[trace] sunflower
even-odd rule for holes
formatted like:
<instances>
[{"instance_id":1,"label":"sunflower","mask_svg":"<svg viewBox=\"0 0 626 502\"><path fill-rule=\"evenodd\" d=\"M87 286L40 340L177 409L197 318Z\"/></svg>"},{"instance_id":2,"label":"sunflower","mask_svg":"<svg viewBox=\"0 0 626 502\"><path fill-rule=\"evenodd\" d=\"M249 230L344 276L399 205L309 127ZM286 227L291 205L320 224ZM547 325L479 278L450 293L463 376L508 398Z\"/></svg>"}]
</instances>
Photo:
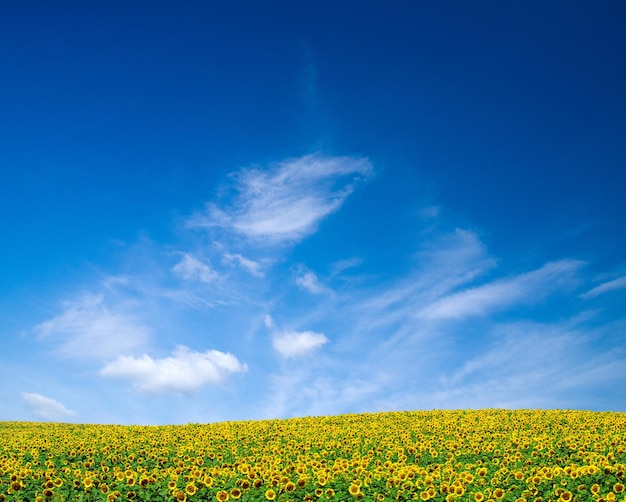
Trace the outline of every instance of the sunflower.
<instances>
[{"instance_id":1,"label":"sunflower","mask_svg":"<svg viewBox=\"0 0 626 502\"><path fill-rule=\"evenodd\" d=\"M223 490L216 492L216 497L218 501L223 502L227 501L229 498L229 493Z\"/></svg>"},{"instance_id":2,"label":"sunflower","mask_svg":"<svg viewBox=\"0 0 626 502\"><path fill-rule=\"evenodd\" d=\"M357 496L361 493L360 488L361 487L355 484L351 484L349 488L349 493L353 496Z\"/></svg>"},{"instance_id":3,"label":"sunflower","mask_svg":"<svg viewBox=\"0 0 626 502\"><path fill-rule=\"evenodd\" d=\"M274 500L276 497L276 493L274 490L270 489L265 492L265 498L268 500Z\"/></svg>"},{"instance_id":4,"label":"sunflower","mask_svg":"<svg viewBox=\"0 0 626 502\"><path fill-rule=\"evenodd\" d=\"M50 489L47 488L43 490L43 496L47 498L51 498L54 496L54 492Z\"/></svg>"},{"instance_id":5,"label":"sunflower","mask_svg":"<svg viewBox=\"0 0 626 502\"><path fill-rule=\"evenodd\" d=\"M505 491L501 488L496 488L493 492L493 497L494 495L495 499L500 500L504 497L505 493Z\"/></svg>"},{"instance_id":6,"label":"sunflower","mask_svg":"<svg viewBox=\"0 0 626 502\"><path fill-rule=\"evenodd\" d=\"M195 484L191 483L188 483L185 488L185 492L189 495L193 495L197 492L197 488Z\"/></svg>"},{"instance_id":7,"label":"sunflower","mask_svg":"<svg viewBox=\"0 0 626 502\"><path fill-rule=\"evenodd\" d=\"M234 499L238 499L241 497L242 493L240 489L236 488L235 488L230 491L230 497Z\"/></svg>"},{"instance_id":8,"label":"sunflower","mask_svg":"<svg viewBox=\"0 0 626 502\"><path fill-rule=\"evenodd\" d=\"M320 488L316 488L314 492L315 496L319 498L320 497L324 494L324 490Z\"/></svg>"},{"instance_id":9,"label":"sunflower","mask_svg":"<svg viewBox=\"0 0 626 502\"><path fill-rule=\"evenodd\" d=\"M478 492L474 494L474 500L477 502L482 502L485 498L484 494L480 492Z\"/></svg>"},{"instance_id":10,"label":"sunflower","mask_svg":"<svg viewBox=\"0 0 626 502\"><path fill-rule=\"evenodd\" d=\"M620 493L624 492L625 487L624 484L620 483L616 483L613 488L613 491L616 493Z\"/></svg>"},{"instance_id":11,"label":"sunflower","mask_svg":"<svg viewBox=\"0 0 626 502\"><path fill-rule=\"evenodd\" d=\"M290 493L291 492L295 491L296 487L296 485L291 481L290 481L286 483L285 487L285 491Z\"/></svg>"},{"instance_id":12,"label":"sunflower","mask_svg":"<svg viewBox=\"0 0 626 502\"><path fill-rule=\"evenodd\" d=\"M327 498L331 498L335 496L335 491L331 488L327 488L325 492L326 499Z\"/></svg>"},{"instance_id":13,"label":"sunflower","mask_svg":"<svg viewBox=\"0 0 626 502\"><path fill-rule=\"evenodd\" d=\"M559 500L564 502L568 502L572 500L572 493L568 491L565 491L561 493Z\"/></svg>"}]
</instances>

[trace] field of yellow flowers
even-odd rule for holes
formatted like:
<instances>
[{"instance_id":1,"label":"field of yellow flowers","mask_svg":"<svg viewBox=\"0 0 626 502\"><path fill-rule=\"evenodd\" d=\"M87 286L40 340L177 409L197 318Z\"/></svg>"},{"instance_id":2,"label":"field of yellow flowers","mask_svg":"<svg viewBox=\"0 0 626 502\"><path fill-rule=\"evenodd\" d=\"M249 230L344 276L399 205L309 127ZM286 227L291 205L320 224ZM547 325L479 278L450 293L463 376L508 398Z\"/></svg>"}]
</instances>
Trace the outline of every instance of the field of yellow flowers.
<instances>
[{"instance_id":1,"label":"field of yellow flowers","mask_svg":"<svg viewBox=\"0 0 626 502\"><path fill-rule=\"evenodd\" d=\"M0 501L225 501L233 499L244 501L383 501L387 500L448 501L625 501L626 441L626 414L606 412L522 410L467 410L402 412L172 426L127 426L44 423L0 422Z\"/></svg>"}]
</instances>

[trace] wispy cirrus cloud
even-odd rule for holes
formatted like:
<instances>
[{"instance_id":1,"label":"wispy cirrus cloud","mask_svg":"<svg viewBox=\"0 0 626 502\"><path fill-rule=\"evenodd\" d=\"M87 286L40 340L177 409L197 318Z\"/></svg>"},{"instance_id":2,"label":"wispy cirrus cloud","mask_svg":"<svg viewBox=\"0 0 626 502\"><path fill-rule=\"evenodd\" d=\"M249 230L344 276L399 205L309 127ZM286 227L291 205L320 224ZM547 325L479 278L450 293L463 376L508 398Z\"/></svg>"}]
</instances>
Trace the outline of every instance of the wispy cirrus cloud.
<instances>
[{"instance_id":1,"label":"wispy cirrus cloud","mask_svg":"<svg viewBox=\"0 0 626 502\"><path fill-rule=\"evenodd\" d=\"M549 323L539 323L531 321L493 324L488 339L483 342L483 349L473 356L467 357L458 370L441 377L437 391L430 396L436 406L446 402L458 402L461 407L590 407L594 401L595 389L605 389L606 395L618 396L624 392L613 383L621 381L626 377L625 355L623 350L617 350L602 343L598 349L597 344L606 336L607 326L588 327L585 317L576 318Z\"/></svg>"},{"instance_id":2,"label":"wispy cirrus cloud","mask_svg":"<svg viewBox=\"0 0 626 502\"><path fill-rule=\"evenodd\" d=\"M428 306L439 301L457 289L468 284L496 267L496 260L490 257L485 246L475 232L458 228L451 232L436 236L429 240L415 256L416 269L390 284L380 285L370 293L359 295L358 300L351 301L345 309L354 312L357 317L355 326L360 333L365 333L383 328L389 333L398 333L394 326L406 326L407 331L416 330L423 319L418 322L418 313Z\"/></svg>"},{"instance_id":3,"label":"wispy cirrus cloud","mask_svg":"<svg viewBox=\"0 0 626 502\"><path fill-rule=\"evenodd\" d=\"M58 347L59 354L65 357L74 358L107 358L131 351L145 344L149 339L151 332L140 320L130 313L125 312L123 308L111 309L106 303L103 295L84 295L77 300L65 302L63 312L59 315L34 327L34 331L40 338L52 340Z\"/></svg>"},{"instance_id":4,"label":"wispy cirrus cloud","mask_svg":"<svg viewBox=\"0 0 626 502\"><path fill-rule=\"evenodd\" d=\"M260 418L325 415L361 411L372 411L370 399L380 391L380 384L372 378L354 378L350 376L340 375L326 368L322 373L310 367L298 367L286 372L269 375L270 390L268 398L259 408Z\"/></svg>"},{"instance_id":5,"label":"wispy cirrus cloud","mask_svg":"<svg viewBox=\"0 0 626 502\"><path fill-rule=\"evenodd\" d=\"M364 263L364 258L354 257L346 259L339 260L331 264L330 271L332 275L338 275L345 271L349 269L358 267Z\"/></svg>"},{"instance_id":6,"label":"wispy cirrus cloud","mask_svg":"<svg viewBox=\"0 0 626 502\"><path fill-rule=\"evenodd\" d=\"M239 361L234 355L214 350L199 352L190 349L184 346L178 346L170 357L155 359L146 354L138 358L130 356L121 356L105 365L100 372L101 376L129 379L137 390L148 393L160 393L176 391L183 392L195 391L208 384L219 384L232 374L246 372L248 365Z\"/></svg>"},{"instance_id":7,"label":"wispy cirrus cloud","mask_svg":"<svg viewBox=\"0 0 626 502\"><path fill-rule=\"evenodd\" d=\"M574 275L584 263L576 260L561 260L561 261L549 263L537 270L519 275L512 278L499 280L480 286L446 296L435 301L421 310L420 316L429 319L449 319L488 314L493 311L521 303L528 303L543 298L553 291L574 280Z\"/></svg>"},{"instance_id":8,"label":"wispy cirrus cloud","mask_svg":"<svg viewBox=\"0 0 626 502\"><path fill-rule=\"evenodd\" d=\"M365 179L374 171L368 159L349 157L327 157L313 154L273 164L266 169L253 168L241 170L233 175L235 196L222 207L212 203L207 204L205 212L194 214L188 221L188 226L205 228L216 227L225 228L248 238L272 243L295 242L314 232L322 219L340 208L359 180Z\"/></svg>"},{"instance_id":9,"label":"wispy cirrus cloud","mask_svg":"<svg viewBox=\"0 0 626 502\"><path fill-rule=\"evenodd\" d=\"M51 398L35 393L22 393L22 400L24 403L33 414L39 418L49 421L61 420L70 416L74 415L74 411L66 407L61 403Z\"/></svg>"},{"instance_id":10,"label":"wispy cirrus cloud","mask_svg":"<svg viewBox=\"0 0 626 502\"><path fill-rule=\"evenodd\" d=\"M609 281L603 283L595 287L581 295L581 298L588 299L596 297L604 293L615 290L622 289L626 288L626 276L623 276L616 279Z\"/></svg>"},{"instance_id":11,"label":"wispy cirrus cloud","mask_svg":"<svg viewBox=\"0 0 626 502\"><path fill-rule=\"evenodd\" d=\"M270 316L265 316L265 325L271 333L273 347L282 357L289 358L297 358L308 354L316 350L327 343L328 339L324 334L311 331L305 331L301 332L278 329Z\"/></svg>"}]
</instances>

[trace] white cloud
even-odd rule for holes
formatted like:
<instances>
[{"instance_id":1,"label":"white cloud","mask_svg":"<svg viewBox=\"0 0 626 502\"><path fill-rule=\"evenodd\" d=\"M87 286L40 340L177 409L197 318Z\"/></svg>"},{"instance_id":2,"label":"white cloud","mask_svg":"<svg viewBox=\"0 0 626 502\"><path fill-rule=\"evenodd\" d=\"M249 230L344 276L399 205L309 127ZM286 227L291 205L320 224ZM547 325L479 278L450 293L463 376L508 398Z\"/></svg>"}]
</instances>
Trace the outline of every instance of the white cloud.
<instances>
[{"instance_id":1,"label":"white cloud","mask_svg":"<svg viewBox=\"0 0 626 502\"><path fill-rule=\"evenodd\" d=\"M520 275L511 279L500 280L495 282L446 296L437 300L424 308L420 313L421 317L431 319L462 318L468 316L483 315L500 308L504 308L521 302L525 303L542 298L554 290L571 282L575 273L581 266L583 262L571 260L561 260L561 261L549 263L537 270Z\"/></svg>"},{"instance_id":2,"label":"white cloud","mask_svg":"<svg viewBox=\"0 0 626 502\"><path fill-rule=\"evenodd\" d=\"M223 256L224 261L228 263L236 263L247 270L254 276L260 278L264 277L264 274L259 263L245 257L240 254L235 254L225 253Z\"/></svg>"},{"instance_id":3,"label":"white cloud","mask_svg":"<svg viewBox=\"0 0 626 502\"><path fill-rule=\"evenodd\" d=\"M309 331L303 332L284 332L273 336L273 347L283 356L287 358L293 358L302 356L311 352L320 347L328 342L327 337L323 334Z\"/></svg>"},{"instance_id":4,"label":"white cloud","mask_svg":"<svg viewBox=\"0 0 626 502\"><path fill-rule=\"evenodd\" d=\"M195 280L206 283L212 282L219 277L219 274L206 264L202 262L190 254L186 253L182 253L182 259L171 269L175 274L187 280Z\"/></svg>"},{"instance_id":5,"label":"white cloud","mask_svg":"<svg viewBox=\"0 0 626 502\"><path fill-rule=\"evenodd\" d=\"M78 301L64 303L64 312L60 315L36 326L34 330L41 338L50 338L59 344L59 353L65 357L78 358L109 358L136 348L144 344L149 336L149 330L137 321L133 316L123 312L112 312L106 305L102 296L85 295Z\"/></svg>"},{"instance_id":6,"label":"white cloud","mask_svg":"<svg viewBox=\"0 0 626 502\"><path fill-rule=\"evenodd\" d=\"M353 190L357 180L368 176L373 171L368 159L347 157L324 157L317 155L308 155L274 164L268 169L246 169L234 174L236 196L228 207L222 208L208 203L206 212L194 215L188 222L189 226L204 227L224 227L250 238L267 240L273 242L297 241L314 232L322 219L338 209Z\"/></svg>"},{"instance_id":7,"label":"white cloud","mask_svg":"<svg viewBox=\"0 0 626 502\"><path fill-rule=\"evenodd\" d=\"M247 371L247 365L238 361L234 355L214 350L203 352L197 352L183 346L178 346L170 358L154 359L145 354L139 358L128 356L120 356L116 360L105 365L100 372L101 376L124 378L130 379L135 387L142 392L155 393L174 391L187 392L197 390L207 384L218 384L232 374Z\"/></svg>"},{"instance_id":8,"label":"white cloud","mask_svg":"<svg viewBox=\"0 0 626 502\"><path fill-rule=\"evenodd\" d=\"M53 399L34 393L22 393L22 400L30 410L33 413L38 417L45 420L54 421L73 415L74 411L67 408L59 402Z\"/></svg>"},{"instance_id":9,"label":"white cloud","mask_svg":"<svg viewBox=\"0 0 626 502\"><path fill-rule=\"evenodd\" d=\"M604 283L598 286L593 288L585 293L581 295L581 298L586 299L592 298L609 291L626 288L626 275L618 278Z\"/></svg>"},{"instance_id":10,"label":"white cloud","mask_svg":"<svg viewBox=\"0 0 626 502\"><path fill-rule=\"evenodd\" d=\"M272 344L275 350L282 356L286 358L295 358L303 356L314 351L328 342L328 338L324 334L311 331L298 332L292 331L281 331L277 329L270 316L265 316L265 324L272 334Z\"/></svg>"},{"instance_id":11,"label":"white cloud","mask_svg":"<svg viewBox=\"0 0 626 502\"><path fill-rule=\"evenodd\" d=\"M300 276L295 279L296 284L306 290L313 294L320 294L325 290L324 286L320 283L318 278L315 273L311 272L307 272Z\"/></svg>"}]
</instances>

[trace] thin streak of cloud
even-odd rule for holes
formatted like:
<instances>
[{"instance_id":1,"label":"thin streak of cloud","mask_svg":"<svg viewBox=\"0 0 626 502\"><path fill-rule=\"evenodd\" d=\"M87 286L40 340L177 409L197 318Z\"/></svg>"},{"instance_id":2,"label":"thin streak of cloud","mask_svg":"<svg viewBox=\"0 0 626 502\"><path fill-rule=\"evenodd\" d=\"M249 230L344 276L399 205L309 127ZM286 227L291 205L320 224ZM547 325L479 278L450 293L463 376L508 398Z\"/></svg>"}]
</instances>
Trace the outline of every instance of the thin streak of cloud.
<instances>
[{"instance_id":1,"label":"thin streak of cloud","mask_svg":"<svg viewBox=\"0 0 626 502\"><path fill-rule=\"evenodd\" d=\"M540 269L520 275L511 279L500 280L495 282L446 296L421 309L420 316L427 319L450 319L484 315L493 311L520 303L527 303L544 297L555 289L571 281L576 271L582 266L583 262L572 260L563 260L556 262L548 263Z\"/></svg>"},{"instance_id":2,"label":"thin streak of cloud","mask_svg":"<svg viewBox=\"0 0 626 502\"><path fill-rule=\"evenodd\" d=\"M345 271L350 269L355 268L363 264L365 260L362 258L354 257L356 258L351 258L337 261L331 264L330 269L331 275L338 275Z\"/></svg>"},{"instance_id":3,"label":"thin streak of cloud","mask_svg":"<svg viewBox=\"0 0 626 502\"><path fill-rule=\"evenodd\" d=\"M609 281L603 283L593 288L580 296L584 299L589 299L610 291L626 288L626 276L623 276L616 279Z\"/></svg>"},{"instance_id":4,"label":"thin streak of cloud","mask_svg":"<svg viewBox=\"0 0 626 502\"><path fill-rule=\"evenodd\" d=\"M474 232L458 228L455 231L441 236L426 245L415 257L419 268L406 278L387 287L378 287L374 293L360 301L350 303L346 308L356 311L359 318L356 326L359 333L367 332L384 326L387 330L399 323L415 325L417 312L425 306L436 302L458 288L471 282L481 275L494 268L497 262L488 256L485 246Z\"/></svg>"},{"instance_id":5,"label":"thin streak of cloud","mask_svg":"<svg viewBox=\"0 0 626 502\"><path fill-rule=\"evenodd\" d=\"M295 242L314 232L322 219L337 210L352 192L357 181L368 177L372 172L372 167L368 159L348 157L324 157L317 155L309 155L274 164L267 169L245 169L233 175L237 196L222 208L214 204L208 204L205 212L196 214L189 219L188 226L201 228L222 227L252 239L264 240L270 243Z\"/></svg>"},{"instance_id":6,"label":"thin streak of cloud","mask_svg":"<svg viewBox=\"0 0 626 502\"><path fill-rule=\"evenodd\" d=\"M308 48L305 55L306 59L302 79L305 102L309 112L314 113L318 112L319 100L318 75L317 65L312 51Z\"/></svg>"}]
</instances>

